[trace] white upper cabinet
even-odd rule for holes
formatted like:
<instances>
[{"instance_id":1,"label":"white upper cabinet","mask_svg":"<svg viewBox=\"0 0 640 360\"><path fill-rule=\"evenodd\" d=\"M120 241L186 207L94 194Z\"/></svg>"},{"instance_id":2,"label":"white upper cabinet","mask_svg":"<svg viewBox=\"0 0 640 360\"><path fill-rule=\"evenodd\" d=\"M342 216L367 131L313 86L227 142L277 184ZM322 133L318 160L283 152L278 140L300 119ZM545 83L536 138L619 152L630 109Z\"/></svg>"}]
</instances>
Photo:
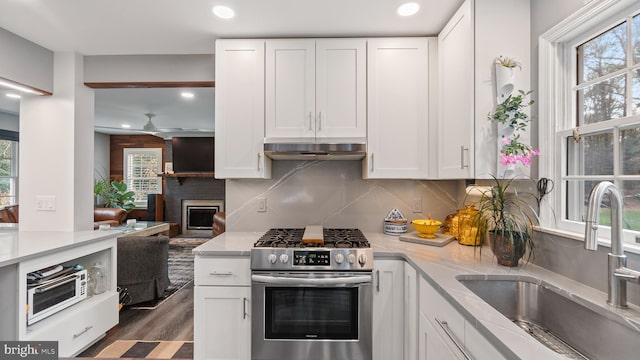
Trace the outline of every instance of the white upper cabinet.
<instances>
[{"instance_id":1,"label":"white upper cabinet","mask_svg":"<svg viewBox=\"0 0 640 360\"><path fill-rule=\"evenodd\" d=\"M472 4L468 0L459 9L438 36L439 93L440 97L437 138L433 139L438 143L437 150L437 178L472 178L474 174L474 89L473 76L474 54Z\"/></svg>"},{"instance_id":2,"label":"white upper cabinet","mask_svg":"<svg viewBox=\"0 0 640 360\"><path fill-rule=\"evenodd\" d=\"M429 69L436 63L436 40L427 38L382 38L368 40L368 68L367 75L368 105L367 155L363 162L363 177L380 179L389 178L422 179L429 178L429 121L430 113L434 108L429 107L430 79Z\"/></svg>"},{"instance_id":3,"label":"white upper cabinet","mask_svg":"<svg viewBox=\"0 0 640 360\"><path fill-rule=\"evenodd\" d=\"M266 41L266 104L266 141L299 141L310 138L318 142L341 142L364 141L366 134L366 39L279 39Z\"/></svg>"},{"instance_id":4,"label":"white upper cabinet","mask_svg":"<svg viewBox=\"0 0 640 360\"><path fill-rule=\"evenodd\" d=\"M432 140L437 143L437 162L436 177L441 179L488 178L492 175L496 175L498 148L496 125L487 119L488 114L494 111L496 103L495 74L495 61L500 56L514 58L522 64L522 69L516 71L515 89L530 90L530 0L466 0L438 35L439 113L436 123L438 135Z\"/></svg>"},{"instance_id":5,"label":"white upper cabinet","mask_svg":"<svg viewBox=\"0 0 640 360\"><path fill-rule=\"evenodd\" d=\"M270 178L270 160L263 155L264 127L264 80L264 40L217 40L216 45L216 59L215 63L216 85L215 108L215 178Z\"/></svg>"}]
</instances>

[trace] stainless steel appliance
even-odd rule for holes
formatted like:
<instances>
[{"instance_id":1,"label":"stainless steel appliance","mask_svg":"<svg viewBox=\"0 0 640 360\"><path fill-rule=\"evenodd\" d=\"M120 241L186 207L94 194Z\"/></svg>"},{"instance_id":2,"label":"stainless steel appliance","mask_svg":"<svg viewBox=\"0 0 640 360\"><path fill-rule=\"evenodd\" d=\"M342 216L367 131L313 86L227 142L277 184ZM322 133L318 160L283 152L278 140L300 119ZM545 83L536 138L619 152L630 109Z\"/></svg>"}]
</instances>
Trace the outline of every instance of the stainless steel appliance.
<instances>
[{"instance_id":1,"label":"stainless steel appliance","mask_svg":"<svg viewBox=\"0 0 640 360\"><path fill-rule=\"evenodd\" d=\"M57 276L48 279L42 280L35 284L28 286L27 295L27 324L31 325L86 298L87 296L87 270L82 270L76 271L71 268Z\"/></svg>"},{"instance_id":2,"label":"stainless steel appliance","mask_svg":"<svg viewBox=\"0 0 640 360\"><path fill-rule=\"evenodd\" d=\"M368 241L359 229L321 229L308 227L304 229L271 229L257 241L251 252L252 287L252 360L321 360L328 359L372 360L372 283L373 253Z\"/></svg>"}]
</instances>

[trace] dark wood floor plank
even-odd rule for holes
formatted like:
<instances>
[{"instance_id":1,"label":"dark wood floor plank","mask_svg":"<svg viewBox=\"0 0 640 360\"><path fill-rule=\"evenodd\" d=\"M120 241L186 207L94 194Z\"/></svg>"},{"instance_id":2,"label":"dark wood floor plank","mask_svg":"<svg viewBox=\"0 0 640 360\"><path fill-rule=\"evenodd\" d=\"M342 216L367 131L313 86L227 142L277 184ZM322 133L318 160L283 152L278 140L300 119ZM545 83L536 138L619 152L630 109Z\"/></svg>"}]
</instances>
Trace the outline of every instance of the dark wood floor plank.
<instances>
[{"instance_id":1,"label":"dark wood floor plank","mask_svg":"<svg viewBox=\"0 0 640 360\"><path fill-rule=\"evenodd\" d=\"M170 298L153 310L133 309L125 307L120 313L119 324L107 332L106 336L77 356L82 357L94 357L101 351L116 340L153 340L176 341L193 341L193 282L190 282L177 292Z\"/></svg>"}]
</instances>

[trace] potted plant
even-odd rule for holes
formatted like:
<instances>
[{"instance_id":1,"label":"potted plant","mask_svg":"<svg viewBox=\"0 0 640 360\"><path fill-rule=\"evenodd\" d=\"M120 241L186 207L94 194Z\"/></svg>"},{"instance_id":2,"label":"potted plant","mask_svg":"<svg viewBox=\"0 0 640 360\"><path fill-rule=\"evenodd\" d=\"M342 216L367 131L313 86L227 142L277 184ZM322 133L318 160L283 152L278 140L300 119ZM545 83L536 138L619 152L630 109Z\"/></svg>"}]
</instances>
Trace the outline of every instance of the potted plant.
<instances>
[{"instance_id":1,"label":"potted plant","mask_svg":"<svg viewBox=\"0 0 640 360\"><path fill-rule=\"evenodd\" d=\"M135 195L133 191L128 191L126 183L115 180L111 181L103 177L94 184L94 194L96 197L96 205L103 207L108 207L121 208L129 212L135 208L134 199L135 201Z\"/></svg>"},{"instance_id":2,"label":"potted plant","mask_svg":"<svg viewBox=\"0 0 640 360\"><path fill-rule=\"evenodd\" d=\"M522 257L527 253L527 263L534 253L533 227L539 223L539 219L536 210L531 204L535 204L535 195L527 193L519 192L514 185L514 179L503 180L492 176L491 189L482 194L476 205L478 209L476 221L479 225L478 237L481 244L488 238L490 247L500 265L511 266L517 266Z\"/></svg>"}]
</instances>

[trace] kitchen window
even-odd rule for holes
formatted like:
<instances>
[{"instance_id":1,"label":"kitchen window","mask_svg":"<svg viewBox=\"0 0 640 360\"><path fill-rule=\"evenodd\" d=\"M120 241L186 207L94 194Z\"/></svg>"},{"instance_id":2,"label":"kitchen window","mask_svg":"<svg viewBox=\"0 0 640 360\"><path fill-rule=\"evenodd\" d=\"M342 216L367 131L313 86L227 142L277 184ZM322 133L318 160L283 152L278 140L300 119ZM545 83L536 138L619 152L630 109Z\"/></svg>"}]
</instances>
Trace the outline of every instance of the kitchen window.
<instances>
[{"instance_id":1,"label":"kitchen window","mask_svg":"<svg viewBox=\"0 0 640 360\"><path fill-rule=\"evenodd\" d=\"M139 208L147 208L147 194L162 194L162 180L159 174L161 174L162 153L162 149L158 148L124 148L124 181L127 185L127 189L134 192L135 196L134 204Z\"/></svg>"},{"instance_id":2,"label":"kitchen window","mask_svg":"<svg viewBox=\"0 0 640 360\"><path fill-rule=\"evenodd\" d=\"M557 183L551 202L556 214L544 214L544 227L567 231L583 237L587 202L591 190L599 181L610 181L616 184L624 197L624 214L625 242L635 243L635 237L640 234L640 6L630 1L617 2L601 0L587 4L572 16L541 36L540 61L540 149L547 157L541 158L540 176L552 178ZM600 224L610 226L610 219L606 203L601 209ZM604 238L609 236L606 230L600 236ZM548 134L548 140L541 134Z\"/></svg>"}]
</instances>

